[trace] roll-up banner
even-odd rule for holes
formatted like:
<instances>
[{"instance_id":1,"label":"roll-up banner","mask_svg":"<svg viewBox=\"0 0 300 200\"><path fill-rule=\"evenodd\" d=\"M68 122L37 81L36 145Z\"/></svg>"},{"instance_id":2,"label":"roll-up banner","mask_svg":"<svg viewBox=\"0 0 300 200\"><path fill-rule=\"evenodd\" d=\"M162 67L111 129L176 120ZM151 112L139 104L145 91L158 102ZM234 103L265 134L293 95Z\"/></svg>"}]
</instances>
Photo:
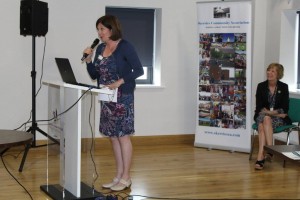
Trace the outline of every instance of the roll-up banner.
<instances>
[{"instance_id":1,"label":"roll-up banner","mask_svg":"<svg viewBox=\"0 0 300 200\"><path fill-rule=\"evenodd\" d=\"M199 50L199 73L197 97L197 117L196 132L194 146L212 149L216 149L245 152L250 152L252 115L251 96L251 76L252 70L251 53L252 33L251 35L252 23L252 5L250 1L244 1L240 2L236 1L222 1L218 2L201 2L197 3Z\"/></svg>"}]
</instances>

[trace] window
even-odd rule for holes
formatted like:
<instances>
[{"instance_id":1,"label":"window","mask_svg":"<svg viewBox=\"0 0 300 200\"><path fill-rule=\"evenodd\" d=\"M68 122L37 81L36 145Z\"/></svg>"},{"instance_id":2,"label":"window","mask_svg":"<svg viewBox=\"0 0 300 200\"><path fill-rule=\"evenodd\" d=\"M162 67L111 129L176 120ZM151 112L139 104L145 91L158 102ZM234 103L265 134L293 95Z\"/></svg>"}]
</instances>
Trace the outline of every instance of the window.
<instances>
[{"instance_id":1,"label":"window","mask_svg":"<svg viewBox=\"0 0 300 200\"><path fill-rule=\"evenodd\" d=\"M299 37L299 16L297 12L299 10L287 9L281 13L280 34L279 62L284 65L284 76L282 81L288 84L290 92L295 92L299 95L299 85L300 77L299 75L300 71L299 62L300 62L298 54L300 49L298 37Z\"/></svg>"},{"instance_id":2,"label":"window","mask_svg":"<svg viewBox=\"0 0 300 200\"><path fill-rule=\"evenodd\" d=\"M155 52L155 17L156 9L148 9L128 8L106 7L106 14L114 15L119 18L122 28L123 38L127 40L132 43L136 50L143 66L144 70L144 75L136 80L137 84L153 84L153 72L155 57L154 58Z\"/></svg>"}]
</instances>

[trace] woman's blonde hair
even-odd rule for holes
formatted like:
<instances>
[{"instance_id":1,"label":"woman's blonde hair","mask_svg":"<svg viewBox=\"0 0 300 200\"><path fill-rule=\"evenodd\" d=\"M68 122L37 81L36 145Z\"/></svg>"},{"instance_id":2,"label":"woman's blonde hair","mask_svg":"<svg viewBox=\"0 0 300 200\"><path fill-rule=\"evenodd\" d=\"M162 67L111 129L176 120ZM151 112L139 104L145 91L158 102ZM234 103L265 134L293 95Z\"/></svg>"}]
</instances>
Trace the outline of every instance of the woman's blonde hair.
<instances>
[{"instance_id":1,"label":"woman's blonde hair","mask_svg":"<svg viewBox=\"0 0 300 200\"><path fill-rule=\"evenodd\" d=\"M283 65L282 65L278 63L272 63L267 67L267 71L268 71L272 68L276 68L277 74L277 79L279 80L283 78L284 74L284 69Z\"/></svg>"}]
</instances>

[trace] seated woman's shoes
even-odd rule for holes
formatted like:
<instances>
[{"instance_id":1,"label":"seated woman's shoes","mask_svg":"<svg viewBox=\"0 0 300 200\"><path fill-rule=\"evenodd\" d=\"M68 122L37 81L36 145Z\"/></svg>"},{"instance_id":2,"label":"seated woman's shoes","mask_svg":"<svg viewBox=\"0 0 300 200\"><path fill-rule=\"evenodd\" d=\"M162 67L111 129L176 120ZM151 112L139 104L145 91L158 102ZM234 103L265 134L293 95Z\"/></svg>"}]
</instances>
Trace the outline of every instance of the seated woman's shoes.
<instances>
[{"instance_id":1,"label":"seated woman's shoes","mask_svg":"<svg viewBox=\"0 0 300 200\"><path fill-rule=\"evenodd\" d=\"M259 161L257 160L255 164L255 169L260 170L262 170L263 169L265 160L264 159Z\"/></svg>"},{"instance_id":2,"label":"seated woman's shoes","mask_svg":"<svg viewBox=\"0 0 300 200\"><path fill-rule=\"evenodd\" d=\"M128 181L127 179L127 181L123 179L121 179L118 184L115 185L110 188L112 191L121 191L125 189L130 187L132 183L130 178Z\"/></svg>"},{"instance_id":3,"label":"seated woman's shoes","mask_svg":"<svg viewBox=\"0 0 300 200\"><path fill-rule=\"evenodd\" d=\"M102 185L103 188L110 188L118 184L120 180L119 179L115 177L112 182L108 183Z\"/></svg>"}]
</instances>

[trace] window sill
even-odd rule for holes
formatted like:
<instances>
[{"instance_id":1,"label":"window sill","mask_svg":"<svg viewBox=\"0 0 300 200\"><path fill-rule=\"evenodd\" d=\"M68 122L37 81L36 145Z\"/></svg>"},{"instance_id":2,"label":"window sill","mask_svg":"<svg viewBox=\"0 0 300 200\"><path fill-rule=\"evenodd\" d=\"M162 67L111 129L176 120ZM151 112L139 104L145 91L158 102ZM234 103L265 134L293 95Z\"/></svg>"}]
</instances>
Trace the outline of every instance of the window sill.
<instances>
[{"instance_id":1,"label":"window sill","mask_svg":"<svg viewBox=\"0 0 300 200\"><path fill-rule=\"evenodd\" d=\"M294 89L296 90L291 90L289 91L290 97L299 98L300 98L300 89Z\"/></svg>"},{"instance_id":2,"label":"window sill","mask_svg":"<svg viewBox=\"0 0 300 200\"><path fill-rule=\"evenodd\" d=\"M159 85L145 84L137 84L136 88L137 86L137 89L142 88L142 89L146 88L149 89L147 88L152 89L162 89L166 87L164 86Z\"/></svg>"}]
</instances>

